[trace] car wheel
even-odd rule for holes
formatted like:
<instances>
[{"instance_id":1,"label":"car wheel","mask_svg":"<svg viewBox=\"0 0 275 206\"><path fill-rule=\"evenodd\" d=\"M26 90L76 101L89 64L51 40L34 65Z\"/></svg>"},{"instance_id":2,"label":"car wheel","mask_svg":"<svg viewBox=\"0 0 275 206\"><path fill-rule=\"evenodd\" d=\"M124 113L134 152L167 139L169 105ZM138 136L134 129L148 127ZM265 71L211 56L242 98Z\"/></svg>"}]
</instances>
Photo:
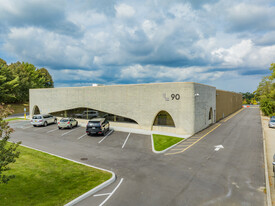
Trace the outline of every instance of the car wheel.
<instances>
[{"instance_id":1,"label":"car wheel","mask_svg":"<svg viewBox=\"0 0 275 206\"><path fill-rule=\"evenodd\" d=\"M78 122L76 122L76 128L78 126Z\"/></svg>"},{"instance_id":2,"label":"car wheel","mask_svg":"<svg viewBox=\"0 0 275 206\"><path fill-rule=\"evenodd\" d=\"M72 124L70 124L70 129L72 129Z\"/></svg>"},{"instance_id":3,"label":"car wheel","mask_svg":"<svg viewBox=\"0 0 275 206\"><path fill-rule=\"evenodd\" d=\"M47 122L45 120L44 124L45 128L47 126Z\"/></svg>"},{"instance_id":4,"label":"car wheel","mask_svg":"<svg viewBox=\"0 0 275 206\"><path fill-rule=\"evenodd\" d=\"M61 129L61 127L58 127L58 129Z\"/></svg>"},{"instance_id":5,"label":"car wheel","mask_svg":"<svg viewBox=\"0 0 275 206\"><path fill-rule=\"evenodd\" d=\"M54 122L55 125L57 123L57 119L55 119Z\"/></svg>"},{"instance_id":6,"label":"car wheel","mask_svg":"<svg viewBox=\"0 0 275 206\"><path fill-rule=\"evenodd\" d=\"M33 125L33 127L36 127L36 125Z\"/></svg>"}]
</instances>

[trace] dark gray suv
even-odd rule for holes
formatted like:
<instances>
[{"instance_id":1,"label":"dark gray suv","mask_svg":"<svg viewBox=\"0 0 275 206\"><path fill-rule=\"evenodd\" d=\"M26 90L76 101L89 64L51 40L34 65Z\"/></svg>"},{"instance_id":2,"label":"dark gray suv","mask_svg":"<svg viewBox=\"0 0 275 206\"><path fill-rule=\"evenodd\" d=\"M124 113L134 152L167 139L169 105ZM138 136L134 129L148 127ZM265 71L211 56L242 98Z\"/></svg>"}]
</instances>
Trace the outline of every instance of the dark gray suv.
<instances>
[{"instance_id":1,"label":"dark gray suv","mask_svg":"<svg viewBox=\"0 0 275 206\"><path fill-rule=\"evenodd\" d=\"M108 123L107 119L103 118L95 118L89 121L88 122L87 126L86 127L86 132L88 135L95 134L100 134L105 135L109 130L109 121Z\"/></svg>"}]
</instances>

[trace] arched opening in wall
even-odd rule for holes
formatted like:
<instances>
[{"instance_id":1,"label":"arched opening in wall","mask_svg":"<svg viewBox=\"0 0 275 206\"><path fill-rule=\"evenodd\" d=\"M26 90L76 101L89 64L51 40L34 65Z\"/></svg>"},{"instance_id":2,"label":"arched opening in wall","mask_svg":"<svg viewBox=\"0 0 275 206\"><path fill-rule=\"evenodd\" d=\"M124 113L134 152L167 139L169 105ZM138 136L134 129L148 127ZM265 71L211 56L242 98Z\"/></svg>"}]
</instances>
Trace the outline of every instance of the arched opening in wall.
<instances>
[{"instance_id":1,"label":"arched opening in wall","mask_svg":"<svg viewBox=\"0 0 275 206\"><path fill-rule=\"evenodd\" d=\"M209 121L210 119L213 124L213 113L212 106L209 111Z\"/></svg>"},{"instance_id":2,"label":"arched opening in wall","mask_svg":"<svg viewBox=\"0 0 275 206\"><path fill-rule=\"evenodd\" d=\"M153 126L164 126L175 127L174 121L173 120L171 116L168 112L164 111L160 111L156 116L154 120Z\"/></svg>"},{"instance_id":3,"label":"arched opening in wall","mask_svg":"<svg viewBox=\"0 0 275 206\"><path fill-rule=\"evenodd\" d=\"M103 111L95 110L94 109L81 107L82 108L77 108L55 112L51 113L53 115L59 117L71 117L79 119L83 119L87 120L95 118L100 118L104 117L105 118L109 121L116 122L125 123L129 123L138 124L135 120L125 117L109 113Z\"/></svg>"},{"instance_id":4,"label":"arched opening in wall","mask_svg":"<svg viewBox=\"0 0 275 206\"><path fill-rule=\"evenodd\" d=\"M40 113L40 111L38 106L36 104L33 109L33 115L41 114Z\"/></svg>"}]
</instances>

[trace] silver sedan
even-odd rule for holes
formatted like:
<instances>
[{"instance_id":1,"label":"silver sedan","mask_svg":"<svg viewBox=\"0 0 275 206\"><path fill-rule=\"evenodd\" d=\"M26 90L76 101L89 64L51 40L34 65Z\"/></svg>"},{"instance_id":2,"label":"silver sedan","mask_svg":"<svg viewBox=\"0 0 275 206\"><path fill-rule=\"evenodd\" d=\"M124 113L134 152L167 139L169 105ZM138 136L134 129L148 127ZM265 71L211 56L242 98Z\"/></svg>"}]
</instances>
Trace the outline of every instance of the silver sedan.
<instances>
[{"instance_id":1,"label":"silver sedan","mask_svg":"<svg viewBox=\"0 0 275 206\"><path fill-rule=\"evenodd\" d=\"M73 127L77 127L78 125L78 121L73 118L62 118L58 123L58 127L59 129L68 128L72 129Z\"/></svg>"}]
</instances>

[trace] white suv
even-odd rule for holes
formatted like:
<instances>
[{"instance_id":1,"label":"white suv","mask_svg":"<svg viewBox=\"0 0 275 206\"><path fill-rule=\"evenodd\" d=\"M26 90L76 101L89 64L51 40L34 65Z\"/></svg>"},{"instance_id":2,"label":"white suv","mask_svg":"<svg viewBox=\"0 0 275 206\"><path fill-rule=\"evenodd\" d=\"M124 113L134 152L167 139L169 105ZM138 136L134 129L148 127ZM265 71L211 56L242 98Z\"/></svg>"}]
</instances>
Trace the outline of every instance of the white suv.
<instances>
[{"instance_id":1,"label":"white suv","mask_svg":"<svg viewBox=\"0 0 275 206\"><path fill-rule=\"evenodd\" d=\"M39 126L47 126L49 124L56 124L57 122L57 118L49 114L45 114L41 115L34 115L32 118L31 123L34 127Z\"/></svg>"}]
</instances>

